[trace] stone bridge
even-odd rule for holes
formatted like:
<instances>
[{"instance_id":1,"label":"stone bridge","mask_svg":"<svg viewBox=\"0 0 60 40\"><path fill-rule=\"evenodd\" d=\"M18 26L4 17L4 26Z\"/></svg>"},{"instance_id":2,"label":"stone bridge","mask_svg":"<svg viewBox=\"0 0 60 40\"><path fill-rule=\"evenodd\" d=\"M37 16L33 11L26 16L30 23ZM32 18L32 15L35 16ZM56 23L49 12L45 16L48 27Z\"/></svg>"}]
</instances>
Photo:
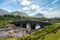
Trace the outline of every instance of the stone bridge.
<instances>
[{"instance_id":1,"label":"stone bridge","mask_svg":"<svg viewBox=\"0 0 60 40\"><path fill-rule=\"evenodd\" d=\"M42 22L30 21L21 21L19 22L12 22L12 24L16 25L18 27L22 27L26 28L37 29L42 28L46 25L51 25L51 23L49 22Z\"/></svg>"}]
</instances>

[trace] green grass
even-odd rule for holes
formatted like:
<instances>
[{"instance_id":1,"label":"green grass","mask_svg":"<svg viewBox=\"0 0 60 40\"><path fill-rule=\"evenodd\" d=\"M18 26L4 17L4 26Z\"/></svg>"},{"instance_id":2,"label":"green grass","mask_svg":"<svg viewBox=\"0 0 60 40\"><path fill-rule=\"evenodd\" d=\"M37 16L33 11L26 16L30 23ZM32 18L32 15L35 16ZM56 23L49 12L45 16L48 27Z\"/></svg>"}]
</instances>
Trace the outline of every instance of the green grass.
<instances>
[{"instance_id":1,"label":"green grass","mask_svg":"<svg viewBox=\"0 0 60 40\"><path fill-rule=\"evenodd\" d=\"M58 30L55 34L51 33L45 36L44 40L60 40L60 30Z\"/></svg>"},{"instance_id":2,"label":"green grass","mask_svg":"<svg viewBox=\"0 0 60 40\"><path fill-rule=\"evenodd\" d=\"M6 27L10 25L10 23L2 21L0 23L0 28Z\"/></svg>"}]
</instances>

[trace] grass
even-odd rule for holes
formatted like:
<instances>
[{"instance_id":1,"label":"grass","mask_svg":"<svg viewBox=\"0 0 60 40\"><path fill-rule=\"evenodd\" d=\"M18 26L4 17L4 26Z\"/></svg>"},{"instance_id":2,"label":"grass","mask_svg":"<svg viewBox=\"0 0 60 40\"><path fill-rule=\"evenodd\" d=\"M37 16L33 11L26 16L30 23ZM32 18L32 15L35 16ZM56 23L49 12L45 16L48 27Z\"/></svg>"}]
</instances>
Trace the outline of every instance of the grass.
<instances>
[{"instance_id":1,"label":"grass","mask_svg":"<svg viewBox=\"0 0 60 40\"><path fill-rule=\"evenodd\" d=\"M0 23L0 28L6 27L10 25L10 23L2 21Z\"/></svg>"},{"instance_id":2,"label":"grass","mask_svg":"<svg viewBox=\"0 0 60 40\"><path fill-rule=\"evenodd\" d=\"M51 33L45 36L44 40L60 40L60 30L58 30L55 34Z\"/></svg>"}]
</instances>

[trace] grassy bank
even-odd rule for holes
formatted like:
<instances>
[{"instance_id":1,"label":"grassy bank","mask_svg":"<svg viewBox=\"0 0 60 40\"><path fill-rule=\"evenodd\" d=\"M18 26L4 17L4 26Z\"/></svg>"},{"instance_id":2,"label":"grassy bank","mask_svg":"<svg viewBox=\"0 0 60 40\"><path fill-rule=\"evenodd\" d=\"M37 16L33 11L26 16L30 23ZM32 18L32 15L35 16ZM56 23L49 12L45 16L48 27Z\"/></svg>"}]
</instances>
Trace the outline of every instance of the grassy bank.
<instances>
[{"instance_id":1,"label":"grassy bank","mask_svg":"<svg viewBox=\"0 0 60 40\"><path fill-rule=\"evenodd\" d=\"M0 28L6 27L10 25L10 23L9 22L1 21L0 22Z\"/></svg>"}]
</instances>

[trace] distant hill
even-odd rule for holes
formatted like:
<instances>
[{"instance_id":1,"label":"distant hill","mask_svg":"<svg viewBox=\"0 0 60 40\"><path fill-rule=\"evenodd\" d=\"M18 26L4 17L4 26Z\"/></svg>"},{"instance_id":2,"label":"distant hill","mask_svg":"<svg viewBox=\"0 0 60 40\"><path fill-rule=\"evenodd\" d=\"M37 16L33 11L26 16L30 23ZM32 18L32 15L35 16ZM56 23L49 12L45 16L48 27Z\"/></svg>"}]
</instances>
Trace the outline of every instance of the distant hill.
<instances>
[{"instance_id":1,"label":"distant hill","mask_svg":"<svg viewBox=\"0 0 60 40\"><path fill-rule=\"evenodd\" d=\"M9 14L9 12L3 9L0 9L0 15L4 15L8 14L9 15L14 15L25 16L29 16L24 12L19 11L11 12Z\"/></svg>"},{"instance_id":2,"label":"distant hill","mask_svg":"<svg viewBox=\"0 0 60 40\"><path fill-rule=\"evenodd\" d=\"M43 14L39 13L38 13L32 17L40 18L45 17Z\"/></svg>"},{"instance_id":3,"label":"distant hill","mask_svg":"<svg viewBox=\"0 0 60 40\"><path fill-rule=\"evenodd\" d=\"M20 11L14 11L16 12L12 12L9 14L14 15L25 16L29 16L25 13Z\"/></svg>"},{"instance_id":4,"label":"distant hill","mask_svg":"<svg viewBox=\"0 0 60 40\"><path fill-rule=\"evenodd\" d=\"M5 14L12 15L16 15L28 17L30 16L28 15L24 12L18 11L10 12L10 13L7 11L3 9L0 9L0 15L7 15ZM43 14L39 13L38 13L35 15L31 17L40 18L45 17Z\"/></svg>"},{"instance_id":5,"label":"distant hill","mask_svg":"<svg viewBox=\"0 0 60 40\"><path fill-rule=\"evenodd\" d=\"M3 9L0 9L0 15L10 14L9 13L9 12Z\"/></svg>"}]
</instances>

